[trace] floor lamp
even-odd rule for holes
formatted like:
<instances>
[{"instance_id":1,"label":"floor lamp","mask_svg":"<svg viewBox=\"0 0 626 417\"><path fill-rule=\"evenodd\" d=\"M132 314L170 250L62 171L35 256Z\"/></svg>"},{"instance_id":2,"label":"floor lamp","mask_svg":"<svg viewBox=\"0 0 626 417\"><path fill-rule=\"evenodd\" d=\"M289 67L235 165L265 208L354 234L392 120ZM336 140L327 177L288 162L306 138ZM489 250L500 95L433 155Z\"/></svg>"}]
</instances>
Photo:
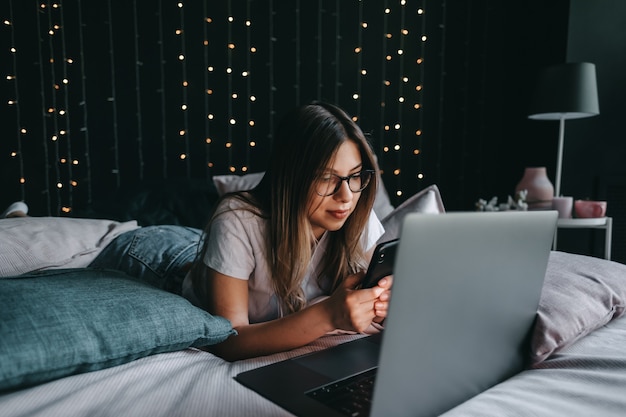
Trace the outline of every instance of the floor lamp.
<instances>
[{"instance_id":1,"label":"floor lamp","mask_svg":"<svg viewBox=\"0 0 626 417\"><path fill-rule=\"evenodd\" d=\"M595 64L583 62L581 63L569 63L552 66L545 69L540 73L528 117L537 120L560 120L555 188L555 196L560 197L562 163L564 142L564 120L569 119L575 119L599 115L599 105L597 91Z\"/></svg>"}]
</instances>

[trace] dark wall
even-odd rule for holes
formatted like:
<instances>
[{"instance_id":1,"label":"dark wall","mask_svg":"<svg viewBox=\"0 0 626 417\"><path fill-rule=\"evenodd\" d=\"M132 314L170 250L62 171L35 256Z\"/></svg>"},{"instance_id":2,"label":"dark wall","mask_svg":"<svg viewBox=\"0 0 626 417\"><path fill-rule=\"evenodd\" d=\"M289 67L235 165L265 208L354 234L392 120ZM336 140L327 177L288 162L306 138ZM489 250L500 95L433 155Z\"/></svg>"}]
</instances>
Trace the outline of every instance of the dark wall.
<instances>
[{"instance_id":1,"label":"dark wall","mask_svg":"<svg viewBox=\"0 0 626 417\"><path fill-rule=\"evenodd\" d=\"M5 103L16 95L10 80L2 85L0 176L6 185L0 196L2 206L24 197L37 214L67 215L60 209L70 201L76 207L92 205L108 198L118 187L141 180L180 177L209 181L212 175L263 170L275 121L291 106L317 98L335 102L357 117L362 128L370 134L384 171L383 178L395 204L431 183L439 185L447 210L472 210L478 198L508 198L527 166L546 166L551 179L555 175L558 123L527 120L527 107L537 73L545 66L570 60L585 60L597 63L601 116L567 122L562 191L577 198L606 198L619 230L626 216L617 210L624 202L624 137L622 125L625 58L624 3L620 0L568 0L516 2L485 0L466 2L409 0L403 10L394 2L323 1L315 2L210 1L185 3L183 10L173 1L101 2L80 10L77 2L64 2L65 30L48 37L49 19L60 19L60 11L38 10L35 3L11 1L14 26L2 25L2 76L18 68L21 115ZM81 162L74 166L57 162L69 150L47 139L64 119L45 112L54 97L59 109L67 99L72 115L72 152ZM80 66L48 62L49 55L85 58ZM72 82L53 91L52 68L59 77L66 70ZM568 240L594 250L597 237L584 235ZM58 180L67 185L72 178L79 180L76 187L57 188ZM256 54L241 53L252 43L259 48ZM20 169L28 174L26 184L19 183ZM245 15L253 19L250 31L243 24ZM354 54L355 45L365 46L363 54ZM252 68L251 77L241 77L244 68ZM234 126L227 122L232 116L242 119ZM402 129L385 130L401 120ZM239 99L252 94L258 99L254 102ZM233 26L225 18L231 14L237 18ZM399 37L400 29L408 27L409 35ZM6 52L18 42L18 54ZM411 79L405 86L400 80L405 73ZM180 111L182 103L190 103L189 111ZM238 46L231 51L225 46L231 41ZM81 74L86 74L85 88L81 88ZM402 95L408 100L400 106L397 99ZM187 59L178 61L178 54L184 51ZM185 36L173 34L182 26ZM202 16L214 17L209 25ZM366 66L367 76L357 75ZM15 149L22 158L10 156ZM415 12L424 6L424 16ZM181 87L186 78L191 87Z\"/></svg>"},{"instance_id":2,"label":"dark wall","mask_svg":"<svg viewBox=\"0 0 626 417\"><path fill-rule=\"evenodd\" d=\"M529 99L533 86L533 80L540 68L550 63L564 61L566 52L568 9L568 0L548 2L535 1L519 3L492 1L446 2L445 33L442 79L443 91L441 97L437 143L440 149L440 183L445 196L446 206L454 210L472 210L478 198L489 199L495 195L501 202L514 193L515 186L520 179L526 166L552 166L555 162L555 148L546 144L526 117Z\"/></svg>"},{"instance_id":3,"label":"dark wall","mask_svg":"<svg viewBox=\"0 0 626 417\"><path fill-rule=\"evenodd\" d=\"M593 62L596 66L600 115L590 118L566 121L562 189L564 194L571 195L577 199L594 199L607 200L607 215L613 217L613 259L626 263L626 164L626 137L623 126L626 104L624 97L626 90L626 17L626 3L619 0L601 0L592 2L581 0L572 0L568 35L567 62ZM563 250L603 255L604 231L570 231L563 241Z\"/></svg>"},{"instance_id":4,"label":"dark wall","mask_svg":"<svg viewBox=\"0 0 626 417\"><path fill-rule=\"evenodd\" d=\"M69 0L56 7L51 4L11 0L0 7L6 23L0 26L0 73L17 76L2 84L0 123L0 174L6 186L0 198L3 205L18 199L27 199L33 214L72 215L79 208L109 200L116 189L141 181L178 177L209 180L213 175L255 172L264 170L276 120L293 106L314 100L330 101L346 109L370 136L394 203L439 179L426 164L437 156L420 150L425 105L422 88L426 71L440 72L419 57L429 56L436 64L441 46L435 33L432 41L424 42L422 36L439 27L438 14L420 13L425 1L390 2L384 7L378 2L321 0L316 2L240 0L178 2L174 0L144 0L89 3ZM423 179L416 178L422 170L427 172Z\"/></svg>"}]
</instances>

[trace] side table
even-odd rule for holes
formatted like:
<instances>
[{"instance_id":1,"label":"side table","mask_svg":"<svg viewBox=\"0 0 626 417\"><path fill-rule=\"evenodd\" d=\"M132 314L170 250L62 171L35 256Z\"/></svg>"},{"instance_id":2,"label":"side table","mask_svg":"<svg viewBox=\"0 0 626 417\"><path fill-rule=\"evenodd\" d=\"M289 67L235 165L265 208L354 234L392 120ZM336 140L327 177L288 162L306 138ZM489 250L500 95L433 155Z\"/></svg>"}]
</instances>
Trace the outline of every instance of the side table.
<instances>
[{"instance_id":1,"label":"side table","mask_svg":"<svg viewBox=\"0 0 626 417\"><path fill-rule=\"evenodd\" d=\"M553 244L553 250L556 250L557 244L557 238L558 230L567 228L574 229L605 229L605 259L610 260L611 258L612 221L612 217L603 217L601 218L575 218L567 219L559 218L557 222L557 230L555 233Z\"/></svg>"}]
</instances>

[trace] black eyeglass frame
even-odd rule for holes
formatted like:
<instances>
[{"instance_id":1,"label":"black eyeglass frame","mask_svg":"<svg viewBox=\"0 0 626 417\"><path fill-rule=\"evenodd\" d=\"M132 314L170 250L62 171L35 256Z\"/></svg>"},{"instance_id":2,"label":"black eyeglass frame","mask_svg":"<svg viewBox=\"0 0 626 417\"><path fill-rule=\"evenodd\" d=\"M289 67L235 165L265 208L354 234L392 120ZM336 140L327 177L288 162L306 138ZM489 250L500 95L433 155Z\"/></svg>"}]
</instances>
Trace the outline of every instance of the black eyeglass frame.
<instances>
[{"instance_id":1,"label":"black eyeglass frame","mask_svg":"<svg viewBox=\"0 0 626 417\"><path fill-rule=\"evenodd\" d=\"M346 181L351 192L354 193L358 193L364 190L368 186L371 181L372 176L374 175L376 171L371 169L365 169L353 174L346 176L341 176L331 173L327 174L335 177L339 179L335 187L332 192L325 194L320 193L317 188L317 186L315 190L316 194L322 197L326 197L331 196L337 193L341 187L343 181ZM370 174L369 175L364 185L362 184L360 188L354 191L351 187L350 180L354 178L361 177L361 180L364 173Z\"/></svg>"}]
</instances>

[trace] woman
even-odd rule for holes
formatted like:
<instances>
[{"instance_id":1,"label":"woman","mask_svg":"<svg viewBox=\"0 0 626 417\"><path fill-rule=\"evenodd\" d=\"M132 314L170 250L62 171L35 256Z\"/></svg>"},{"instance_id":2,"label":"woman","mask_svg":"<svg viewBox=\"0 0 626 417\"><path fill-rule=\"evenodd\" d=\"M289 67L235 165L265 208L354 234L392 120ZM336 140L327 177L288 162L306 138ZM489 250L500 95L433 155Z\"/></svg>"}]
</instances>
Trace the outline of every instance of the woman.
<instances>
[{"instance_id":1,"label":"woman","mask_svg":"<svg viewBox=\"0 0 626 417\"><path fill-rule=\"evenodd\" d=\"M250 191L226 195L220 202L205 231L206 235L199 258L183 282L183 295L211 313L228 318L239 334L214 347L215 353L229 360L265 355L300 347L334 330L363 332L386 317L392 277L383 278L378 285L369 289L356 289L370 258L373 247L383 230L372 209L376 191L376 162L367 141L358 126L340 109L329 104L315 103L297 108L284 118L275 134L272 154L265 176L259 185Z\"/></svg>"}]
</instances>

